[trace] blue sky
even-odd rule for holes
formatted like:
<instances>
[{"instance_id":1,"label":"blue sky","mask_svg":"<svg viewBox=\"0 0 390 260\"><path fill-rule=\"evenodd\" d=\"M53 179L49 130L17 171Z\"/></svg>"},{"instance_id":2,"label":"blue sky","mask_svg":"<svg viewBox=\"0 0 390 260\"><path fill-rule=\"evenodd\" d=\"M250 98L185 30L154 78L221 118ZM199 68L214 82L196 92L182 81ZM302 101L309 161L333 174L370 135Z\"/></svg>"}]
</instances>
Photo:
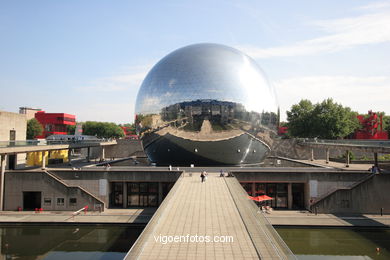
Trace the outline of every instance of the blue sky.
<instances>
[{"instance_id":1,"label":"blue sky","mask_svg":"<svg viewBox=\"0 0 390 260\"><path fill-rule=\"evenodd\" d=\"M0 7L0 110L17 112L19 106L39 107L48 112L62 112L75 114L78 121L94 120L121 123L132 122L134 118L134 105L138 89L150 68L160 59L172 51L186 45L203 42L219 43L237 48L255 59L265 72L276 89L283 120L287 109L304 97L317 102L329 97L363 114L369 110L390 112L390 1L267 1L263 0L185 1L99 1L1 0Z\"/></svg>"}]
</instances>

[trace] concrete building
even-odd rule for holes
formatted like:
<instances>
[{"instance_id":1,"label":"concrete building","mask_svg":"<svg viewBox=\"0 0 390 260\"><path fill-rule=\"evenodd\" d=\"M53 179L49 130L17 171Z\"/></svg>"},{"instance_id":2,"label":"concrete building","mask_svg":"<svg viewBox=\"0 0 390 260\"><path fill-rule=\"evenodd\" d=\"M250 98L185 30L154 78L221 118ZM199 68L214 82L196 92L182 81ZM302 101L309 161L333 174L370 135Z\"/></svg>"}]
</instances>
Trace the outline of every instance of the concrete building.
<instances>
[{"instance_id":1,"label":"concrete building","mask_svg":"<svg viewBox=\"0 0 390 260\"><path fill-rule=\"evenodd\" d=\"M26 139L27 120L25 114L20 114L9 112L4 111L0 111L0 142L5 143L1 145L15 145L15 141L25 141ZM16 154L12 155L8 155L6 161L6 169L12 169L24 167L25 164L26 154Z\"/></svg>"},{"instance_id":2,"label":"concrete building","mask_svg":"<svg viewBox=\"0 0 390 260\"><path fill-rule=\"evenodd\" d=\"M42 110L39 108L35 108L23 107L19 107L19 114L23 114L26 115L26 119L29 120L33 118L35 118L35 113Z\"/></svg>"}]
</instances>

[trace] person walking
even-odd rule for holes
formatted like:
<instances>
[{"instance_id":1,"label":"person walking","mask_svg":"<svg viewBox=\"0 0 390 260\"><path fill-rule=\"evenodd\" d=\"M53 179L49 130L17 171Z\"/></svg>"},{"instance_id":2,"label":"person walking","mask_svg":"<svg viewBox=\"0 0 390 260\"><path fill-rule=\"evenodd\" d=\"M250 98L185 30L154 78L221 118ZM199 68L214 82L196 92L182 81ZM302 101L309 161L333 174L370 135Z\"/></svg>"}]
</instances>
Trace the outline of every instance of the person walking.
<instances>
[{"instance_id":1,"label":"person walking","mask_svg":"<svg viewBox=\"0 0 390 260\"><path fill-rule=\"evenodd\" d=\"M202 184L205 180L205 175L203 171L200 176L201 178L201 179Z\"/></svg>"}]
</instances>

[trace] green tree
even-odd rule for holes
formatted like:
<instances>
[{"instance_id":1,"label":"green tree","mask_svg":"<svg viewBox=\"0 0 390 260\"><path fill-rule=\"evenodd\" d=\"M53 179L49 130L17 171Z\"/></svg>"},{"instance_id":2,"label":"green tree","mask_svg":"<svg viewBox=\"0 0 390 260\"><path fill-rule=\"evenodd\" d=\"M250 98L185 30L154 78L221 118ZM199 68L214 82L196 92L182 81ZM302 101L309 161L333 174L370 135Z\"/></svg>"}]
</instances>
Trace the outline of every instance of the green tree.
<instances>
[{"instance_id":1,"label":"green tree","mask_svg":"<svg viewBox=\"0 0 390 260\"><path fill-rule=\"evenodd\" d=\"M67 134L70 135L74 135L75 133L76 125L68 125L66 126Z\"/></svg>"},{"instance_id":2,"label":"green tree","mask_svg":"<svg viewBox=\"0 0 390 260\"><path fill-rule=\"evenodd\" d=\"M290 136L297 137L316 137L312 128L313 123L312 122L312 118L313 114L314 106L309 100L301 100L299 103L292 106L291 111L287 111L287 118L288 124L287 122L288 132Z\"/></svg>"},{"instance_id":3,"label":"green tree","mask_svg":"<svg viewBox=\"0 0 390 260\"><path fill-rule=\"evenodd\" d=\"M352 111L349 107L344 107L340 104L336 103L331 99L327 99L322 102L313 105L309 100L301 100L299 104L293 105L291 111L287 111L288 126L288 130L291 135L295 137L307 137L311 138L316 137L324 139L332 139L343 138L355 132L360 126L359 122L357 118L357 113Z\"/></svg>"},{"instance_id":4,"label":"green tree","mask_svg":"<svg viewBox=\"0 0 390 260\"><path fill-rule=\"evenodd\" d=\"M43 127L42 126L38 121L37 119L33 118L29 120L28 119L27 126L27 139L33 139L37 136L42 135L43 131Z\"/></svg>"},{"instance_id":5,"label":"green tree","mask_svg":"<svg viewBox=\"0 0 390 260\"><path fill-rule=\"evenodd\" d=\"M116 125L115 123L103 122L88 121L83 124L83 133L86 135L92 135L96 136L100 138L117 138L124 137L124 133L120 126Z\"/></svg>"},{"instance_id":6,"label":"green tree","mask_svg":"<svg viewBox=\"0 0 390 260\"><path fill-rule=\"evenodd\" d=\"M390 116L388 116L384 115L383 118L383 130L386 131L387 131L387 132L390 137Z\"/></svg>"}]
</instances>

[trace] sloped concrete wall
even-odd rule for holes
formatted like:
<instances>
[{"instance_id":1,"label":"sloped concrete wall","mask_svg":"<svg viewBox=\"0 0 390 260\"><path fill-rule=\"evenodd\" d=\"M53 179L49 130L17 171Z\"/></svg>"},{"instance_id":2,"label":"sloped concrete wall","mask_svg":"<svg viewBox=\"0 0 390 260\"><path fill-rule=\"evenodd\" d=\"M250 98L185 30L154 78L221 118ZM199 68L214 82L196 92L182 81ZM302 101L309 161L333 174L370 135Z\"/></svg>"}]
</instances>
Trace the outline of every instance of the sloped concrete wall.
<instances>
[{"instance_id":1,"label":"sloped concrete wall","mask_svg":"<svg viewBox=\"0 0 390 260\"><path fill-rule=\"evenodd\" d=\"M390 174L378 174L350 189L339 190L315 204L319 213L331 213L340 214L345 213L368 214L380 214L380 209L384 207L383 214L390 214ZM312 210L315 210L313 206Z\"/></svg>"},{"instance_id":2,"label":"sloped concrete wall","mask_svg":"<svg viewBox=\"0 0 390 260\"><path fill-rule=\"evenodd\" d=\"M133 156L146 156L144 152L143 151L142 144L140 140L139 140L118 139L120 140L117 140L117 144L112 146L107 146L105 152L105 157L108 158L121 158Z\"/></svg>"},{"instance_id":3,"label":"sloped concrete wall","mask_svg":"<svg viewBox=\"0 0 390 260\"><path fill-rule=\"evenodd\" d=\"M96 205L100 205L100 202L91 196L76 187L68 187L50 176L44 172L7 172L5 176L4 208L4 210L16 210L20 207L23 208L23 192L41 192L41 205L44 210L68 210L75 211L87 205L90 209L94 209ZM57 205L57 198L64 198L64 205ZM44 198L51 198L51 205L45 205L44 203ZM74 205L70 204L70 198L76 198L78 202Z\"/></svg>"}]
</instances>

